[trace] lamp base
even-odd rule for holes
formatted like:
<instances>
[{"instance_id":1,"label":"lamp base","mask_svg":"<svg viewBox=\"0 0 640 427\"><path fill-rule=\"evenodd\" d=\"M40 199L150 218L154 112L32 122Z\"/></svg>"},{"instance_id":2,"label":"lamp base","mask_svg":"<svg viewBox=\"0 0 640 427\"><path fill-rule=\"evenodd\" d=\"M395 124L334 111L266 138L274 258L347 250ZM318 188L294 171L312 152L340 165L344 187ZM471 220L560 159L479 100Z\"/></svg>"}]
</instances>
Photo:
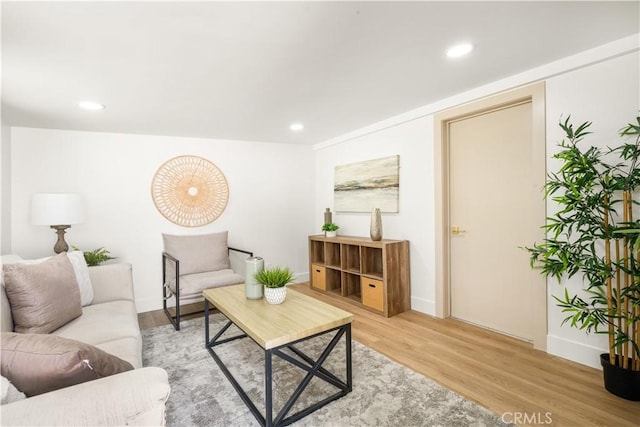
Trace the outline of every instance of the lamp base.
<instances>
[{"instance_id":1,"label":"lamp base","mask_svg":"<svg viewBox=\"0 0 640 427\"><path fill-rule=\"evenodd\" d=\"M55 229L58 237L56 244L54 246L54 252L57 254L68 251L69 247L64 238L65 232L66 234L66 229L72 227L69 225L51 225L50 228Z\"/></svg>"}]
</instances>

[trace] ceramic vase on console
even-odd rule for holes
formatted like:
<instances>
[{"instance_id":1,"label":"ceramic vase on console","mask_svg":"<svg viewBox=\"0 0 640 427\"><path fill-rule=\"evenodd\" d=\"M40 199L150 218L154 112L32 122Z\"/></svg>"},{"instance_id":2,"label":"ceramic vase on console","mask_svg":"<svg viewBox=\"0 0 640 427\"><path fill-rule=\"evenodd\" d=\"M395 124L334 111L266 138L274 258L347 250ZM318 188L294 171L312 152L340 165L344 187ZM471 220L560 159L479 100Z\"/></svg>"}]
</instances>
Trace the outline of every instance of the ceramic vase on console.
<instances>
[{"instance_id":1,"label":"ceramic vase on console","mask_svg":"<svg viewBox=\"0 0 640 427\"><path fill-rule=\"evenodd\" d=\"M284 302L286 298L286 290L287 292L286 286L276 288L264 287L264 296L269 304L280 304Z\"/></svg>"},{"instance_id":2,"label":"ceramic vase on console","mask_svg":"<svg viewBox=\"0 0 640 427\"><path fill-rule=\"evenodd\" d=\"M372 241L378 241L382 240L382 226L381 213L379 208L373 208L371 215L370 232L370 236Z\"/></svg>"},{"instance_id":3,"label":"ceramic vase on console","mask_svg":"<svg viewBox=\"0 0 640 427\"><path fill-rule=\"evenodd\" d=\"M330 209L331 208L326 208L324 214L324 224L332 223L332 213Z\"/></svg>"}]
</instances>

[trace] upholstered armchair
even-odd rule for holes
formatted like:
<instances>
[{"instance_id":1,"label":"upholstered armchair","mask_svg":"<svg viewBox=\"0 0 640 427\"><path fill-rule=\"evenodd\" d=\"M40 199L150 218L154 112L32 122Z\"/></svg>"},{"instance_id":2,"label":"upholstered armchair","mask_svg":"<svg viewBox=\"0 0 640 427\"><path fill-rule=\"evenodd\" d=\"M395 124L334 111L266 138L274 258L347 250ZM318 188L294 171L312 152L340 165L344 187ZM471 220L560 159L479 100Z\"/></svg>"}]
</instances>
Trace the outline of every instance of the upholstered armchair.
<instances>
[{"instance_id":1,"label":"upholstered armchair","mask_svg":"<svg viewBox=\"0 0 640 427\"><path fill-rule=\"evenodd\" d=\"M164 250L162 254L163 304L163 310L176 330L180 330L181 305L198 302L203 300L202 292L207 289L244 283L244 260L248 257L254 256L252 252L229 247L227 243L228 232L224 232L202 235L173 235L163 234ZM175 316L171 313L166 303L175 298Z\"/></svg>"}]
</instances>

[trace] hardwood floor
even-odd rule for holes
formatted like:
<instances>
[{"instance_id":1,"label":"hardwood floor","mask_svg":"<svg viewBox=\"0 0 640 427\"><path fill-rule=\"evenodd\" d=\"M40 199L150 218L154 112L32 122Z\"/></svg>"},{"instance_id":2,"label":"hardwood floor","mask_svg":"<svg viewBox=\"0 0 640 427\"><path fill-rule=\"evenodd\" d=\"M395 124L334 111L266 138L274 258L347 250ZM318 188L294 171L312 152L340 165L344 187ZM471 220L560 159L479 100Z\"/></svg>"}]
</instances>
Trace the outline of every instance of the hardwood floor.
<instances>
[{"instance_id":1,"label":"hardwood floor","mask_svg":"<svg viewBox=\"0 0 640 427\"><path fill-rule=\"evenodd\" d=\"M353 313L355 319L352 326L353 339L422 374L489 409L508 421L521 425L590 426L634 427L640 425L640 402L633 402L615 397L604 389L601 371L534 350L530 344L452 319L437 319L411 310L389 318L385 318L336 298L310 290L308 284L296 284L292 288ZM160 310L139 315L141 329L145 329L170 323Z\"/></svg>"},{"instance_id":2,"label":"hardwood floor","mask_svg":"<svg viewBox=\"0 0 640 427\"><path fill-rule=\"evenodd\" d=\"M169 325L170 323L162 309L159 310L148 312L138 314L139 325L142 330L148 329L159 326ZM181 306L181 321L204 316L202 312L204 309L203 303L195 303ZM175 315L173 308L170 308L170 312ZM187 313L195 313L196 314L189 314Z\"/></svg>"}]
</instances>

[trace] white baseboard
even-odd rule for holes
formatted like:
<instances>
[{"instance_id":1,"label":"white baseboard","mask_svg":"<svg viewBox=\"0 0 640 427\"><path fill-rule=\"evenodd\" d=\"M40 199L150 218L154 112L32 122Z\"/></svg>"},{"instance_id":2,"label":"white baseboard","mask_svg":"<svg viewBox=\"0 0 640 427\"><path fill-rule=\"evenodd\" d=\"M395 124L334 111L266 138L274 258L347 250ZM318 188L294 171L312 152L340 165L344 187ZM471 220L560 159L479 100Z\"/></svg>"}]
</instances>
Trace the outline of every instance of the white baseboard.
<instances>
[{"instance_id":1,"label":"white baseboard","mask_svg":"<svg viewBox=\"0 0 640 427\"><path fill-rule=\"evenodd\" d=\"M435 307L435 301L428 300L423 298L415 297L411 296L411 309L419 312L434 316L436 312Z\"/></svg>"},{"instance_id":2,"label":"white baseboard","mask_svg":"<svg viewBox=\"0 0 640 427\"><path fill-rule=\"evenodd\" d=\"M547 335L547 353L557 356L585 365L598 369L601 369L600 360L600 354L608 352L607 350L595 347L582 343L551 335Z\"/></svg>"},{"instance_id":3,"label":"white baseboard","mask_svg":"<svg viewBox=\"0 0 640 427\"><path fill-rule=\"evenodd\" d=\"M296 273L295 276L296 277L293 283L301 283L308 282L310 281L310 277L308 272L304 272L306 273Z\"/></svg>"}]
</instances>

